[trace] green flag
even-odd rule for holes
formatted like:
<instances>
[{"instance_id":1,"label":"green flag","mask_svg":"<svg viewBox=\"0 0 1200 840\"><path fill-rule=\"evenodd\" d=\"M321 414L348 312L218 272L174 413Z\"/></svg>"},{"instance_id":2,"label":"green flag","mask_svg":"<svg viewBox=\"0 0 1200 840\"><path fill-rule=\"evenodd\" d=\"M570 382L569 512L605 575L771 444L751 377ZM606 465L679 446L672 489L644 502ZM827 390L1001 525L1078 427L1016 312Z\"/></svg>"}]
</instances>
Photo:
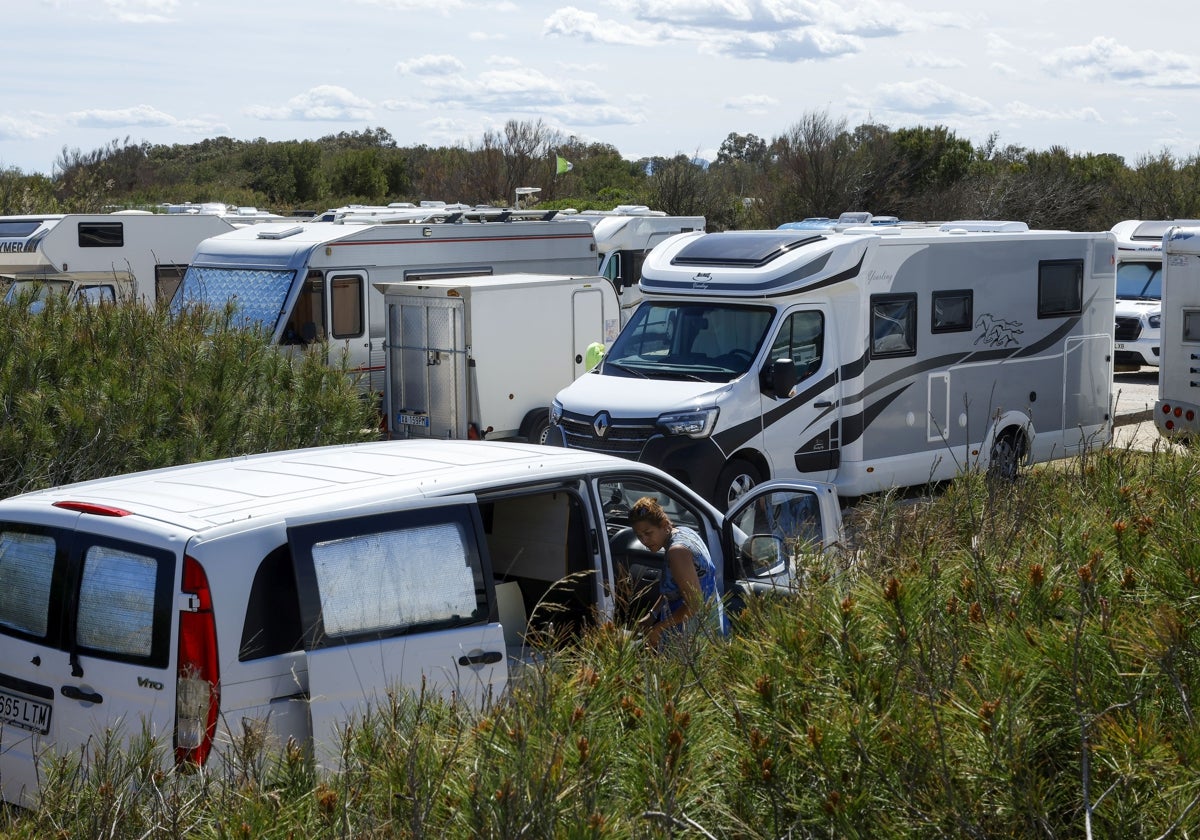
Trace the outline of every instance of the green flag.
<instances>
[{"instance_id":1,"label":"green flag","mask_svg":"<svg viewBox=\"0 0 1200 840\"><path fill-rule=\"evenodd\" d=\"M556 156L556 162L557 166L556 170L556 174L563 174L569 172L573 169L573 164L560 156Z\"/></svg>"}]
</instances>

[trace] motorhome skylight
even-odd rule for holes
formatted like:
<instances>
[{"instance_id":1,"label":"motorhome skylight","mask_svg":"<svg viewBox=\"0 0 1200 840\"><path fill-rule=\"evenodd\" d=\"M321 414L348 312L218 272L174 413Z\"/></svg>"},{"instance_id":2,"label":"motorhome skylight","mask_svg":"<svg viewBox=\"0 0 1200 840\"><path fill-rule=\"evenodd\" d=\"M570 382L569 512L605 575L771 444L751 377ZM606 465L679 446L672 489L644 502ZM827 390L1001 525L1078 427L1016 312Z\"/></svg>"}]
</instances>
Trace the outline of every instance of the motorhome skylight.
<instances>
[{"instance_id":1,"label":"motorhome skylight","mask_svg":"<svg viewBox=\"0 0 1200 840\"><path fill-rule=\"evenodd\" d=\"M782 255L805 245L824 240L821 236L797 236L795 232L781 231L771 231L758 233L715 233L697 238L683 247L672 260L672 265L714 266L723 267L754 268L763 266Z\"/></svg>"},{"instance_id":2,"label":"motorhome skylight","mask_svg":"<svg viewBox=\"0 0 1200 840\"><path fill-rule=\"evenodd\" d=\"M1193 226L1200 225L1200 221L1187 219L1167 220L1144 221L1135 228L1130 238L1134 240L1160 240L1169 228L1176 226Z\"/></svg>"}]
</instances>

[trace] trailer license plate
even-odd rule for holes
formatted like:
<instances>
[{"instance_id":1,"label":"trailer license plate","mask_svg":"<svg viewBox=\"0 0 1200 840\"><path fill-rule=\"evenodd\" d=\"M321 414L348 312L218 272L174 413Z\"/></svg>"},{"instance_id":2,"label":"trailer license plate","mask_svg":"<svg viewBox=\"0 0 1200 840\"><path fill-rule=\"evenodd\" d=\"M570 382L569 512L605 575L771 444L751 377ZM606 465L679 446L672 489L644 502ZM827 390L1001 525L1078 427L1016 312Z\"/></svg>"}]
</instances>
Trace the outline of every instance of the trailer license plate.
<instances>
[{"instance_id":1,"label":"trailer license plate","mask_svg":"<svg viewBox=\"0 0 1200 840\"><path fill-rule=\"evenodd\" d=\"M418 426L428 428L430 423L428 414L406 413L399 413L396 418L398 425Z\"/></svg>"},{"instance_id":2,"label":"trailer license plate","mask_svg":"<svg viewBox=\"0 0 1200 840\"><path fill-rule=\"evenodd\" d=\"M50 704L36 700L4 690L0 690L0 721L41 734L49 733L52 708Z\"/></svg>"}]
</instances>

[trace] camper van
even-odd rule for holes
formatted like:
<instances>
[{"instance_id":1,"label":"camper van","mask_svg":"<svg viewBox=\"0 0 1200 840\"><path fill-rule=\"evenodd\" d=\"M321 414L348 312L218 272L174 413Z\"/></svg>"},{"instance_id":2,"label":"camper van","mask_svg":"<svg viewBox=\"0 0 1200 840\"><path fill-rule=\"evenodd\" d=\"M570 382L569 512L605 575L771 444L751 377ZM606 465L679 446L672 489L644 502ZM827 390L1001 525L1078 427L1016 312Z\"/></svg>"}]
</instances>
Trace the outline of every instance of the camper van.
<instances>
[{"instance_id":1,"label":"camper van","mask_svg":"<svg viewBox=\"0 0 1200 840\"><path fill-rule=\"evenodd\" d=\"M653 250L642 269L643 302L608 350L600 367L564 388L552 407L550 443L652 463L697 489L724 509L749 487L766 479L804 476L832 482L845 497L946 479L976 465L1009 474L1023 464L1061 457L1107 442L1111 438L1113 234L1030 230L1020 222L964 221L937 226L850 227L840 231L783 230L680 234Z\"/></svg>"},{"instance_id":2,"label":"camper van","mask_svg":"<svg viewBox=\"0 0 1200 840\"><path fill-rule=\"evenodd\" d=\"M582 221L549 221L500 215L478 216L441 210L398 214L385 221L371 215L359 222L350 214L339 222L267 223L237 229L199 243L173 306L182 307L197 303L220 307L233 300L243 324L263 328L275 344L300 346L326 340L330 354L345 354L364 391L383 392L385 372L385 312L378 284L486 274L495 275L518 272L593 275L598 254L590 225Z\"/></svg>"},{"instance_id":3,"label":"camper van","mask_svg":"<svg viewBox=\"0 0 1200 840\"><path fill-rule=\"evenodd\" d=\"M1161 345L1159 367L1158 396L1153 414L1158 431L1166 437L1195 438L1200 430L1200 335L1200 221L1191 226L1170 227L1164 234L1162 256L1163 260Z\"/></svg>"},{"instance_id":4,"label":"camper van","mask_svg":"<svg viewBox=\"0 0 1200 840\"><path fill-rule=\"evenodd\" d=\"M1159 367L1163 279L1163 236L1172 226L1200 226L1200 220L1161 220L1157 221L1125 220L1111 228L1116 239L1117 255L1114 362L1116 369L1135 370L1143 366Z\"/></svg>"},{"instance_id":5,"label":"camper van","mask_svg":"<svg viewBox=\"0 0 1200 840\"><path fill-rule=\"evenodd\" d=\"M658 469L625 460L522 443L409 440L288 451L174 467L45 490L0 501L0 795L8 803L37 805L41 760L71 753L87 766L112 730L120 740L148 734L165 745L164 760L220 773L247 733L262 737L269 753L295 740L321 768L336 769L343 726L395 693L431 691L473 708L492 703L531 661L530 648L544 655L594 622L626 621L644 598L656 599L664 554L641 548L628 524L629 508L640 496L654 495L676 523L695 528L710 549L724 590L743 598L795 585L795 557L829 548L840 538L840 516L833 488L809 481L764 486L727 517Z\"/></svg>"},{"instance_id":6,"label":"camper van","mask_svg":"<svg viewBox=\"0 0 1200 840\"><path fill-rule=\"evenodd\" d=\"M23 296L35 295L34 305L51 293L64 293L73 298L93 302L140 302L148 304L170 301L197 246L205 239L233 230L235 226L216 215L172 215L141 212L122 212L107 214L73 214L0 217L0 278L8 287L4 301L11 304Z\"/></svg>"},{"instance_id":7,"label":"camper van","mask_svg":"<svg viewBox=\"0 0 1200 840\"><path fill-rule=\"evenodd\" d=\"M643 264L647 254L657 245L678 233L704 231L706 223L704 216L670 216L662 211L655 211L644 205L620 205L609 211L581 211L577 217L592 223L600 257L598 273L607 277L613 284L620 298L622 324L627 322L641 300L639 283Z\"/></svg>"},{"instance_id":8,"label":"camper van","mask_svg":"<svg viewBox=\"0 0 1200 840\"><path fill-rule=\"evenodd\" d=\"M380 284L387 316L385 413L392 438L501 439L523 438L541 444L547 434L550 405L556 393L588 369L588 347L612 342L618 332L620 313L615 288L602 276L514 274Z\"/></svg>"}]
</instances>

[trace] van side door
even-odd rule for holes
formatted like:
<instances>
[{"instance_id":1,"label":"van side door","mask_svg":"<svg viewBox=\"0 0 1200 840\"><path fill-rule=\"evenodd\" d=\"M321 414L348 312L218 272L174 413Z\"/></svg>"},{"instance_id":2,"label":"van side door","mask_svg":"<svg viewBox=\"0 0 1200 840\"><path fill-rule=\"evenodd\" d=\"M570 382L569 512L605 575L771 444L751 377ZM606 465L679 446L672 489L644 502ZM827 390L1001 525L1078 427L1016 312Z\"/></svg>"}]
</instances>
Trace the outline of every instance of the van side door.
<instances>
[{"instance_id":1,"label":"van side door","mask_svg":"<svg viewBox=\"0 0 1200 840\"><path fill-rule=\"evenodd\" d=\"M286 523L293 557L308 666L310 713L315 755L320 764L336 768L340 733L349 721L360 718L370 708L387 707L390 692L435 692L478 708L505 689L508 677L504 633L496 618L494 587L476 497L466 495L323 514Z\"/></svg>"},{"instance_id":2,"label":"van side door","mask_svg":"<svg viewBox=\"0 0 1200 840\"><path fill-rule=\"evenodd\" d=\"M803 476L819 481L833 480L840 460L841 426L839 368L834 322L830 307L818 304L803 304L786 312L772 337L770 353L764 362L760 394L763 425L763 452L770 461L772 477ZM778 393L771 380L772 367L777 359L792 359L796 374L796 386L786 393Z\"/></svg>"}]
</instances>

